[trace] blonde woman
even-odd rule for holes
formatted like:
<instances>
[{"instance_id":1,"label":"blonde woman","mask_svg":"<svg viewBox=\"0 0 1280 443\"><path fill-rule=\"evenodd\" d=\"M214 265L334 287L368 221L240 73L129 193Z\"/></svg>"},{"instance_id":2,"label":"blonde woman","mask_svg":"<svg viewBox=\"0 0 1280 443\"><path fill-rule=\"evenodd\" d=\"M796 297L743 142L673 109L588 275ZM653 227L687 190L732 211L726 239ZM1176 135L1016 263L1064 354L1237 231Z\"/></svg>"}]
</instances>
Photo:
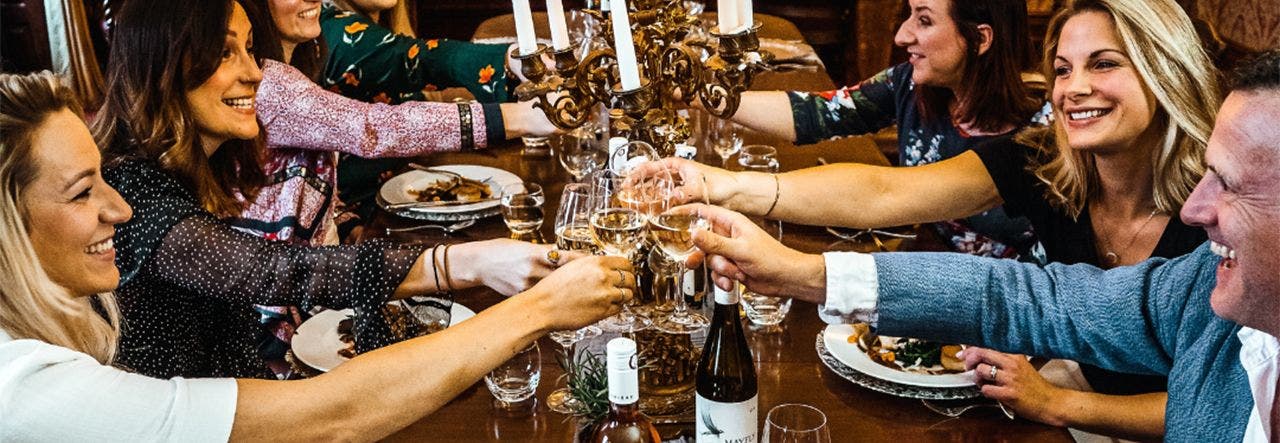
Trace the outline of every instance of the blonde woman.
<instances>
[{"instance_id":1,"label":"blonde woman","mask_svg":"<svg viewBox=\"0 0 1280 443\"><path fill-rule=\"evenodd\" d=\"M24 76L0 74L0 184L0 388L0 441L114 441L377 440L426 416L547 331L584 326L613 313L634 286L634 278L620 283L615 269L629 266L622 260L604 257L575 260L529 289L445 331L383 348L357 357L326 375L299 381L269 381L249 379L150 378L113 367L121 325L112 294L120 278L112 240L116 226L134 215L120 195L102 179L100 156L70 91L49 72ZM289 433L279 433L280 423L289 423ZM439 358L464 353L468 358Z\"/></svg>"},{"instance_id":2,"label":"blonde woman","mask_svg":"<svg viewBox=\"0 0 1280 443\"><path fill-rule=\"evenodd\" d=\"M676 169L690 185L681 189L685 200L702 201L701 177L706 179L709 201L743 213L801 223L865 227L905 225L967 216L1001 204L1012 215L1028 216L1051 262L1095 264L1107 268L1136 263L1150 257L1172 257L1190 252L1207 238L1201 229L1185 225L1175 215L1204 172L1203 154L1220 100L1217 74L1200 46L1190 20L1173 0L1088 0L1071 2L1050 22L1044 61L1055 119L1049 129L1033 129L983 145L948 160L908 169L845 164L806 169L783 174L733 173L683 160L667 160L648 169ZM1112 435L1137 438L1158 438L1163 431L1164 380L1083 368L1084 377L1098 393L1068 390L1048 384L1022 358L989 352L990 356L1010 378L1009 385L983 391L1030 419ZM936 269L919 269L921 273L943 272Z\"/></svg>"}]
</instances>

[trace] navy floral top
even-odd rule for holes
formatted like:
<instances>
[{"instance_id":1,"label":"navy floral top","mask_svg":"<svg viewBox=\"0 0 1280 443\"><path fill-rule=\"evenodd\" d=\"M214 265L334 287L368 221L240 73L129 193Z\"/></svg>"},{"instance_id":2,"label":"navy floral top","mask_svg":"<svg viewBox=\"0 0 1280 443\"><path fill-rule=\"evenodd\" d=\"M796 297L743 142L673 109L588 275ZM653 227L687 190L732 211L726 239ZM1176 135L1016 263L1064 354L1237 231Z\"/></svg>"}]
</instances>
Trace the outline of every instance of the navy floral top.
<instances>
[{"instance_id":1,"label":"navy floral top","mask_svg":"<svg viewBox=\"0 0 1280 443\"><path fill-rule=\"evenodd\" d=\"M964 133L949 120L926 120L921 115L911 77L913 68L908 62L890 68L856 85L830 91L812 93L789 92L798 144L809 144L836 137L868 134L897 123L899 145L899 165L914 166L937 162L957 155L995 136L971 136ZM1010 258L1019 257L1029 258L1036 239L1026 218L1010 218L1002 208L996 208L968 218L935 223L935 228L955 251L985 256ZM1029 118L1028 124L1044 124L1046 111Z\"/></svg>"}]
</instances>

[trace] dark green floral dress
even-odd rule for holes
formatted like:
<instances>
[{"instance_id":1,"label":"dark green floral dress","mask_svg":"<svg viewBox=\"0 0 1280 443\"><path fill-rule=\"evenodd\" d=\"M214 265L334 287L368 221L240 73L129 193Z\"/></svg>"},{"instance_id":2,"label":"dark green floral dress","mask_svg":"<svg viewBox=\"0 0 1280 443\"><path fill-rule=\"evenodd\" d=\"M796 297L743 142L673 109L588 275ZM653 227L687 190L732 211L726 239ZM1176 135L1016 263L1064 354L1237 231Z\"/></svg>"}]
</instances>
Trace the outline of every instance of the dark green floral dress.
<instances>
[{"instance_id":1,"label":"dark green floral dress","mask_svg":"<svg viewBox=\"0 0 1280 443\"><path fill-rule=\"evenodd\" d=\"M482 103L508 102L511 79L506 76L505 64L508 44L481 44L445 39L422 39L396 34L366 16L327 5L322 10L320 20L322 35L330 51L320 80L321 86L344 96L364 101L392 104L424 100L426 92L452 87L464 87ZM374 211L373 198L380 184L379 176L388 171L401 168L406 159L366 159L342 153L338 172L339 199L351 208L350 213L366 217ZM502 134L504 124L499 112L486 113L486 125L491 133ZM352 224L343 223L341 231Z\"/></svg>"},{"instance_id":2,"label":"dark green floral dress","mask_svg":"<svg viewBox=\"0 0 1280 443\"><path fill-rule=\"evenodd\" d=\"M327 6L322 10L320 22L323 36L329 48L321 85L345 96L372 102L395 103L412 100L424 100L424 93L449 87L465 87L482 103L507 101L508 97L505 63L508 45L481 44L445 39L420 39L396 34L363 15Z\"/></svg>"}]
</instances>

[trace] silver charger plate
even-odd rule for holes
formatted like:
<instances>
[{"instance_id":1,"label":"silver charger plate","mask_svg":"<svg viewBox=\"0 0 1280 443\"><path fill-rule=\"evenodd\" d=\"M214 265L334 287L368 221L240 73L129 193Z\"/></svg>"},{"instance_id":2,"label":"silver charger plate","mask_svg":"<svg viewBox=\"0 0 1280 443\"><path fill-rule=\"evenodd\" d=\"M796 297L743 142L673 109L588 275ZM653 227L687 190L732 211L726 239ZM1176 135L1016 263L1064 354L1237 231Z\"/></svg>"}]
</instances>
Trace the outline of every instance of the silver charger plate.
<instances>
[{"instance_id":1,"label":"silver charger plate","mask_svg":"<svg viewBox=\"0 0 1280 443\"><path fill-rule=\"evenodd\" d=\"M832 371L841 377L865 388L882 393L901 397L932 400L957 400L974 398L980 396L980 391L976 386L952 388L924 387L895 383L867 375L852 368L839 361L827 348L824 342L824 334L821 332L816 335L816 342L815 346L820 360Z\"/></svg>"},{"instance_id":2,"label":"silver charger plate","mask_svg":"<svg viewBox=\"0 0 1280 443\"><path fill-rule=\"evenodd\" d=\"M447 175L430 171L411 170L394 177L383 184L378 193L376 200L380 207L395 215L412 219L441 222L452 222L484 218L499 214L501 210L500 203L496 200L454 206L419 208L392 210L386 208L390 204L412 202L415 198L409 193L409 189L420 189L428 183L438 179L447 178ZM476 165L443 165L431 167L433 170L448 171L473 180L487 181L494 196L498 197L503 186L523 181L511 172L492 167Z\"/></svg>"}]
</instances>

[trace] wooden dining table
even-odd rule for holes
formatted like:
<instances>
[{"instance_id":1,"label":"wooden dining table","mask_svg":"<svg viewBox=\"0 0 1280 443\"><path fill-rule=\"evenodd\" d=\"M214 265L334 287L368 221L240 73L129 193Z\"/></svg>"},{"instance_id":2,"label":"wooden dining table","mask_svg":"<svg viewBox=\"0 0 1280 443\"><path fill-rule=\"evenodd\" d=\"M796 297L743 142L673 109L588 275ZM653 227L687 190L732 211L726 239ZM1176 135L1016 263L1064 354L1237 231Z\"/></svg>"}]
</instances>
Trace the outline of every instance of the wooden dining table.
<instances>
[{"instance_id":1,"label":"wooden dining table","mask_svg":"<svg viewBox=\"0 0 1280 443\"><path fill-rule=\"evenodd\" d=\"M760 412L759 422L763 425L768 408L785 403L805 403L826 413L833 442L864 441L908 442L925 441L1033 441L1039 443L1072 441L1067 430L1020 419L1009 419L996 408L981 408L952 419L929 410L920 400L891 396L860 387L827 368L819 359L814 340L826 326L813 304L797 301L780 327L746 329L757 368ZM514 409L499 408L481 380L438 411L389 437L388 441L467 441L572 442L578 427L576 420L549 410L542 401L556 387L563 371L552 356L559 346L545 336L539 341L543 356L541 379L534 400ZM554 157L523 157L519 140L510 140L477 152L440 154L416 159L426 165L469 164L500 168L542 185L547 196L545 207L548 221L541 227L544 238L553 239L552 226L562 187L572 179ZM884 165L889 163L868 137L851 137L804 146L746 130L746 143L765 143L778 148L781 170L794 170L828 162L857 162ZM882 246L869 241L845 241L828 233L824 228L784 224L782 243L804 252L819 253L835 250L875 251ZM430 244L462 242L505 237L510 235L499 215L480 220L472 227L447 235L434 230L389 234L392 240ZM763 73L755 89L818 90L833 87L829 78L793 73ZM456 292L454 301L478 311L503 301L503 297L490 289L478 288ZM941 243L928 227L922 227L916 240L893 239L884 243L884 248L900 250L939 250ZM365 228L365 236L384 237L386 227L405 227L423 223L379 211ZM693 441L693 422L659 425L660 432L667 441ZM708 147L700 147L699 160L716 165L721 161ZM839 189L832 189L833 200L839 198ZM439 358L467 358L459 355Z\"/></svg>"}]
</instances>

